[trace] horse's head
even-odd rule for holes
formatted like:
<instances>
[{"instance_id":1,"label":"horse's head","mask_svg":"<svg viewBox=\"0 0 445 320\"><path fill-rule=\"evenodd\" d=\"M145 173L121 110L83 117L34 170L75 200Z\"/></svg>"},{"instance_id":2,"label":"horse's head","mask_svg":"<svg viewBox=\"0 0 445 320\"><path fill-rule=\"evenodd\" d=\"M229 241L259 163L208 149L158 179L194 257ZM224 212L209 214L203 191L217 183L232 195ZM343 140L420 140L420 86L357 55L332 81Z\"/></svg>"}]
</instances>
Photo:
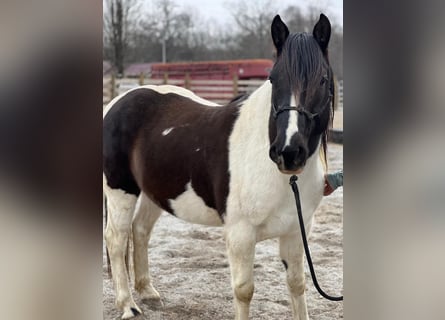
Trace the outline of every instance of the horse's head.
<instances>
[{"instance_id":1,"label":"horse's head","mask_svg":"<svg viewBox=\"0 0 445 320\"><path fill-rule=\"evenodd\" d=\"M334 89L333 74L328 61L327 51L331 30L331 26L327 17L321 14L319 20L314 27L312 35L305 33L289 34L289 30L278 15L274 18L271 28L273 41L277 52L277 57L269 79L272 85L272 95L270 119L269 118L270 157L277 165L280 171L284 173L299 173L303 170L307 160L318 148L320 141L326 148L326 134L333 110L332 105Z\"/></svg>"}]
</instances>

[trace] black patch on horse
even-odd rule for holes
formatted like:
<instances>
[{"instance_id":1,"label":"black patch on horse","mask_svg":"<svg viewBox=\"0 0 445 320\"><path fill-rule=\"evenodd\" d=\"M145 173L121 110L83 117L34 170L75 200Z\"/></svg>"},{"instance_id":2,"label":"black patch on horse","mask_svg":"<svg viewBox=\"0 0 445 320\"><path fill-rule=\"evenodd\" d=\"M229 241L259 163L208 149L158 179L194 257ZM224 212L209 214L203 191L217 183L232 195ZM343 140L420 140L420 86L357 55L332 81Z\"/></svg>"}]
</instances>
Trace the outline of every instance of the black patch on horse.
<instances>
[{"instance_id":1,"label":"black patch on horse","mask_svg":"<svg viewBox=\"0 0 445 320\"><path fill-rule=\"evenodd\" d=\"M113 106L104 119L104 171L110 187L122 189L129 193L136 194L143 190L146 195L163 209L174 214L168 200L176 198L185 191L189 182L196 193L208 207L215 209L222 219L226 209L226 202L229 191L228 148L228 140L239 111L239 99L224 107L211 107L200 104L190 99L174 93L162 94L148 88L141 88L128 93Z\"/></svg>"}]
</instances>

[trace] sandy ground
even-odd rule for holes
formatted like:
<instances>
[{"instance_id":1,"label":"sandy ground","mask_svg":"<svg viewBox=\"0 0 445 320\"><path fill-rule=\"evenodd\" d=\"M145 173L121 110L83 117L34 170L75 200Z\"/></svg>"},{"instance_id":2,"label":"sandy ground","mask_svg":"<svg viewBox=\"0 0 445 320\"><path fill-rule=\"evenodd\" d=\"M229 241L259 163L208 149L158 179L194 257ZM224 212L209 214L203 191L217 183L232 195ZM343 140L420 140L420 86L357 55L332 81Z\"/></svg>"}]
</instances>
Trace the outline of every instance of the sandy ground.
<instances>
[{"instance_id":1,"label":"sandy ground","mask_svg":"<svg viewBox=\"0 0 445 320\"><path fill-rule=\"evenodd\" d=\"M172 320L213 319L211 320L234 319L234 314L228 262L221 228L216 228L190 224L163 213L154 229L149 250L153 283L161 295L163 304L155 303L148 305L141 302L137 294L133 291L136 303L142 308L144 314L134 319ZM343 231L342 223L343 203L343 189L339 188L332 195L325 197L317 211L309 241L319 283L326 292L335 295L342 293L343 251L342 247ZM254 269L255 281L255 291L250 310L250 319L292 319L291 309L285 279L285 271L278 254L278 240L272 239L257 244ZM314 320L343 319L343 302L331 302L321 297L313 286L308 267L305 264L307 304L310 318ZM114 294L112 282L107 273L104 258L103 277L103 319L120 319L120 313L114 306ZM328 155L329 171L333 172L343 167L343 146L330 143Z\"/></svg>"}]
</instances>

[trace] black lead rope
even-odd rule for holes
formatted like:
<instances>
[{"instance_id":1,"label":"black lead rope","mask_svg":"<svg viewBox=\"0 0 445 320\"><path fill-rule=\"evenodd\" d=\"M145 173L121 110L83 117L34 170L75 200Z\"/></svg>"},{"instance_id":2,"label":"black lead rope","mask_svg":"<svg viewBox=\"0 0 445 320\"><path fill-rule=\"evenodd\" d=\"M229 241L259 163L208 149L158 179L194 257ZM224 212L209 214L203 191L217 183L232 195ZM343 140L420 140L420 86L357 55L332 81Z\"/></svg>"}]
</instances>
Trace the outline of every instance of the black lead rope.
<instances>
[{"instance_id":1,"label":"black lead rope","mask_svg":"<svg viewBox=\"0 0 445 320\"><path fill-rule=\"evenodd\" d=\"M343 296L336 297L330 296L323 291L320 287L317 280L314 269L309 249L306 235L302 213L298 187L296 181L298 180L298 176L292 175L289 182L291 186L294 193L300 226L301 234L308 264L313 282L316 288L320 295L329 300L334 301L343 301Z\"/></svg>"}]
</instances>

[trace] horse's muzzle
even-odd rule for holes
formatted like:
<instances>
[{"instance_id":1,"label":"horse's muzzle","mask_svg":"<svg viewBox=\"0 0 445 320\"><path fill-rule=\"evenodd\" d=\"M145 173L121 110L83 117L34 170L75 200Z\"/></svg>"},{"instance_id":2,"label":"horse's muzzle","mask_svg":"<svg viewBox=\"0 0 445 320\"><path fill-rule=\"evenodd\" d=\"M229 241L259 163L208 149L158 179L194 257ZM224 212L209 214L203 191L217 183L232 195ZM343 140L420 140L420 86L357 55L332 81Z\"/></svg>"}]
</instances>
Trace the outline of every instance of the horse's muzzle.
<instances>
[{"instance_id":1,"label":"horse's muzzle","mask_svg":"<svg viewBox=\"0 0 445 320\"><path fill-rule=\"evenodd\" d=\"M277 151L276 145L272 145L269 151L269 155L272 161L276 163L279 170L284 173L289 174L297 174L302 172L306 163L307 157L307 152L305 148L300 146L293 147L287 146L283 150Z\"/></svg>"}]
</instances>

